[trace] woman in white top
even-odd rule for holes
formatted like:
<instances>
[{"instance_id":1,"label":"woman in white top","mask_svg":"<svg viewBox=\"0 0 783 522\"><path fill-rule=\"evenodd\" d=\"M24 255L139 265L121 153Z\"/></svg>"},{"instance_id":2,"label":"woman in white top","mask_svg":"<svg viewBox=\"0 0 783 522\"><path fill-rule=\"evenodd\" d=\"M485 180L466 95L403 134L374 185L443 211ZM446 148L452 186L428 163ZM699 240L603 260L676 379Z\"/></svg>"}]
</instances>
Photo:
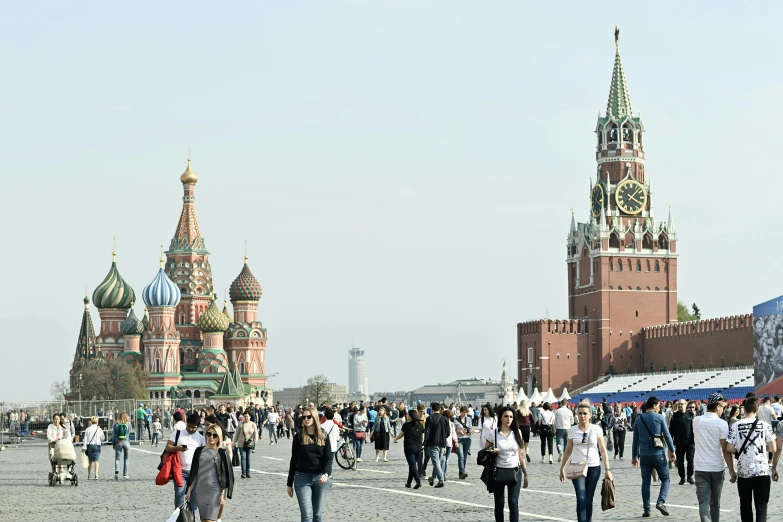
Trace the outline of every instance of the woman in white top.
<instances>
[{"instance_id":1,"label":"woman in white top","mask_svg":"<svg viewBox=\"0 0 783 522\"><path fill-rule=\"evenodd\" d=\"M98 426L98 416L92 416L90 427L87 427L84 433L83 450L86 454L88 458L88 475L87 479L91 481L91 471L94 467L94 479L98 481L99 475L99 461L101 450L101 444L106 438L104 431Z\"/></svg>"},{"instance_id":2,"label":"woman in white top","mask_svg":"<svg viewBox=\"0 0 783 522\"><path fill-rule=\"evenodd\" d=\"M554 424L555 420L554 414L551 410L551 406L548 402L544 402L539 417L539 428L541 443L541 463L545 461L546 450L548 444L549 452L549 463L553 465L553 445L555 430Z\"/></svg>"},{"instance_id":3,"label":"woman in white top","mask_svg":"<svg viewBox=\"0 0 783 522\"><path fill-rule=\"evenodd\" d=\"M560 471L560 482L565 482L565 468L569 462L587 462L587 476L572 480L577 500L577 514L578 522L591 522L594 493L600 476L600 459L603 458L606 471L606 478L612 481L612 475L610 471L609 458L604 441L602 428L598 425L591 423L591 406L589 402L583 401L578 405L577 412L578 424L571 427L568 434L568 441Z\"/></svg>"},{"instance_id":4,"label":"woman in white top","mask_svg":"<svg viewBox=\"0 0 783 522\"><path fill-rule=\"evenodd\" d=\"M358 410L355 406L352 421L352 428L354 431L354 450L357 462L362 462L361 458L363 445L365 442L368 420L365 407L361 406ZM362 432L359 437L355 434Z\"/></svg>"},{"instance_id":5,"label":"woman in white top","mask_svg":"<svg viewBox=\"0 0 783 522\"><path fill-rule=\"evenodd\" d=\"M510 513L510 522L519 522L519 509L518 504L520 492L520 487L528 488L528 478L524 454L524 447L521 433L517 426L514 410L508 406L504 406L499 410L500 426L486 439L485 446L496 455L493 490L495 505L495 522L504 522L504 497L506 486L508 487L508 506Z\"/></svg>"},{"instance_id":6,"label":"woman in white top","mask_svg":"<svg viewBox=\"0 0 783 522\"><path fill-rule=\"evenodd\" d=\"M280 419L275 407L270 407L264 424L267 425L270 437L270 445L275 444L278 440L276 429L278 423Z\"/></svg>"},{"instance_id":7,"label":"woman in white top","mask_svg":"<svg viewBox=\"0 0 783 522\"><path fill-rule=\"evenodd\" d=\"M480 421L481 432L480 437L480 447L484 447L486 441L490 435L493 435L495 430L498 426L496 418L491 405L488 403L483 406L482 405Z\"/></svg>"}]
</instances>

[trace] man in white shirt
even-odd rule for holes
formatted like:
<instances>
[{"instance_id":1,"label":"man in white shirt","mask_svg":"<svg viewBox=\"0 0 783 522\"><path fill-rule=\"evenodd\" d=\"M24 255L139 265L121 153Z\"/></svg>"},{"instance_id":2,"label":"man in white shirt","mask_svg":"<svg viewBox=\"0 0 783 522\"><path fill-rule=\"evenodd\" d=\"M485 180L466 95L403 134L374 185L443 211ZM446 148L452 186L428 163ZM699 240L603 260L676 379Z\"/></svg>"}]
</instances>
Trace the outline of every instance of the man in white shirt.
<instances>
[{"instance_id":1,"label":"man in white shirt","mask_svg":"<svg viewBox=\"0 0 783 522\"><path fill-rule=\"evenodd\" d=\"M192 459L196 449L204 444L204 438L198 431L201 421L201 419L198 413L190 413L187 417L186 429L182 430L174 431L171 436L164 450L165 452L170 453L179 451L181 461L183 484L182 488L174 484L175 498L175 508L180 507L183 503L187 488L187 483L189 475L191 469ZM189 504L191 510L195 512L197 509L195 490L191 492Z\"/></svg>"},{"instance_id":2,"label":"man in white shirt","mask_svg":"<svg viewBox=\"0 0 783 522\"><path fill-rule=\"evenodd\" d=\"M728 452L737 452L737 485L740 501L740 515L742 520L753 520L753 509L754 503L756 508L756 520L765 522L766 518L771 482L770 466L765 451L776 453L775 438L769 424L757 417L758 405L759 401L755 396L745 400L745 418L734 423L730 432L728 440Z\"/></svg>"},{"instance_id":3,"label":"man in white shirt","mask_svg":"<svg viewBox=\"0 0 783 522\"><path fill-rule=\"evenodd\" d=\"M732 456L727 450L728 424L721 417L725 404L723 396L719 393L712 393L707 400L707 411L704 415L693 417L692 426L694 441L694 465L696 489L701 522L719 522L720 514L720 500L724 478L724 463L729 466L730 480L733 484L736 479Z\"/></svg>"},{"instance_id":4,"label":"man in white shirt","mask_svg":"<svg viewBox=\"0 0 783 522\"><path fill-rule=\"evenodd\" d=\"M776 420L776 415L774 410L771 406L771 401L769 397L767 397L760 401L761 404L758 409L757 418L761 421L765 422L771 426L773 420Z\"/></svg>"},{"instance_id":5,"label":"man in white shirt","mask_svg":"<svg viewBox=\"0 0 783 522\"><path fill-rule=\"evenodd\" d=\"M555 438L558 455L558 462L561 462L562 455L565 451L568 439L568 431L574 423L574 416L568 405L567 399L560 400L559 406L555 412Z\"/></svg>"}]
</instances>

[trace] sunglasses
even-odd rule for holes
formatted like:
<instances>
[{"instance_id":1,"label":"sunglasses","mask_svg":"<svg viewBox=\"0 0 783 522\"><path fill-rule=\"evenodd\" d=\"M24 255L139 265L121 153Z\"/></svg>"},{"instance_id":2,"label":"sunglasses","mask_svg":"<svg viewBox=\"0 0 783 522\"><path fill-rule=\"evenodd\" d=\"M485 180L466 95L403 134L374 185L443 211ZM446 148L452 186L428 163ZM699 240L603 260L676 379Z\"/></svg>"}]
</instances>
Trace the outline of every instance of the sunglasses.
<instances>
[{"instance_id":1,"label":"sunglasses","mask_svg":"<svg viewBox=\"0 0 783 522\"><path fill-rule=\"evenodd\" d=\"M313 419L313 416L311 415L304 415L301 417L305 420L309 420Z\"/></svg>"},{"instance_id":2,"label":"sunglasses","mask_svg":"<svg viewBox=\"0 0 783 522\"><path fill-rule=\"evenodd\" d=\"M211 439L212 438L217 438L219 437L216 433L212 432L208 432L207 435L207 437Z\"/></svg>"}]
</instances>

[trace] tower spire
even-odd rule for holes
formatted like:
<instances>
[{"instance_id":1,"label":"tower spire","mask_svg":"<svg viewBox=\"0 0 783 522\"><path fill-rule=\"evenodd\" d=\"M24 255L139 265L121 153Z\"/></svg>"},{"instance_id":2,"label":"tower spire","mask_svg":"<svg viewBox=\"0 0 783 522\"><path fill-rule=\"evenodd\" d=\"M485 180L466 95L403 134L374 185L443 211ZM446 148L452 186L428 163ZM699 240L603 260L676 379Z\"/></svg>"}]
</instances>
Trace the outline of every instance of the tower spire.
<instances>
[{"instance_id":1,"label":"tower spire","mask_svg":"<svg viewBox=\"0 0 783 522\"><path fill-rule=\"evenodd\" d=\"M195 198L195 186L198 180L198 177L191 167L189 158L187 168L180 178L184 191L182 212L169 248L170 251L206 251L204 241L201 235L198 222L196 215L194 202Z\"/></svg>"},{"instance_id":2,"label":"tower spire","mask_svg":"<svg viewBox=\"0 0 783 522\"><path fill-rule=\"evenodd\" d=\"M607 107L606 117L613 120L622 120L633 116L630 97L620 55L619 44L619 29L616 25L615 30L615 36L616 52Z\"/></svg>"},{"instance_id":3,"label":"tower spire","mask_svg":"<svg viewBox=\"0 0 783 522\"><path fill-rule=\"evenodd\" d=\"M676 229L673 222L672 204L668 202L669 210L667 225L667 232L672 233L676 232Z\"/></svg>"}]
</instances>

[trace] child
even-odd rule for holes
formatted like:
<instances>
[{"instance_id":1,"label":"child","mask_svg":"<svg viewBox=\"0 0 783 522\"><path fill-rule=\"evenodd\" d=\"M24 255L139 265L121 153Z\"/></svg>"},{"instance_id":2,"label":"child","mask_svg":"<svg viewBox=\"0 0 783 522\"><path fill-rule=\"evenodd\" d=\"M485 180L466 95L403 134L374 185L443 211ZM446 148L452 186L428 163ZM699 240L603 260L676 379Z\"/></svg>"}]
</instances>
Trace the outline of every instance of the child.
<instances>
[{"instance_id":1,"label":"child","mask_svg":"<svg viewBox=\"0 0 783 522\"><path fill-rule=\"evenodd\" d=\"M155 417L152 424L152 444L156 447L158 446L158 442L162 431L162 426L159 417Z\"/></svg>"}]
</instances>

